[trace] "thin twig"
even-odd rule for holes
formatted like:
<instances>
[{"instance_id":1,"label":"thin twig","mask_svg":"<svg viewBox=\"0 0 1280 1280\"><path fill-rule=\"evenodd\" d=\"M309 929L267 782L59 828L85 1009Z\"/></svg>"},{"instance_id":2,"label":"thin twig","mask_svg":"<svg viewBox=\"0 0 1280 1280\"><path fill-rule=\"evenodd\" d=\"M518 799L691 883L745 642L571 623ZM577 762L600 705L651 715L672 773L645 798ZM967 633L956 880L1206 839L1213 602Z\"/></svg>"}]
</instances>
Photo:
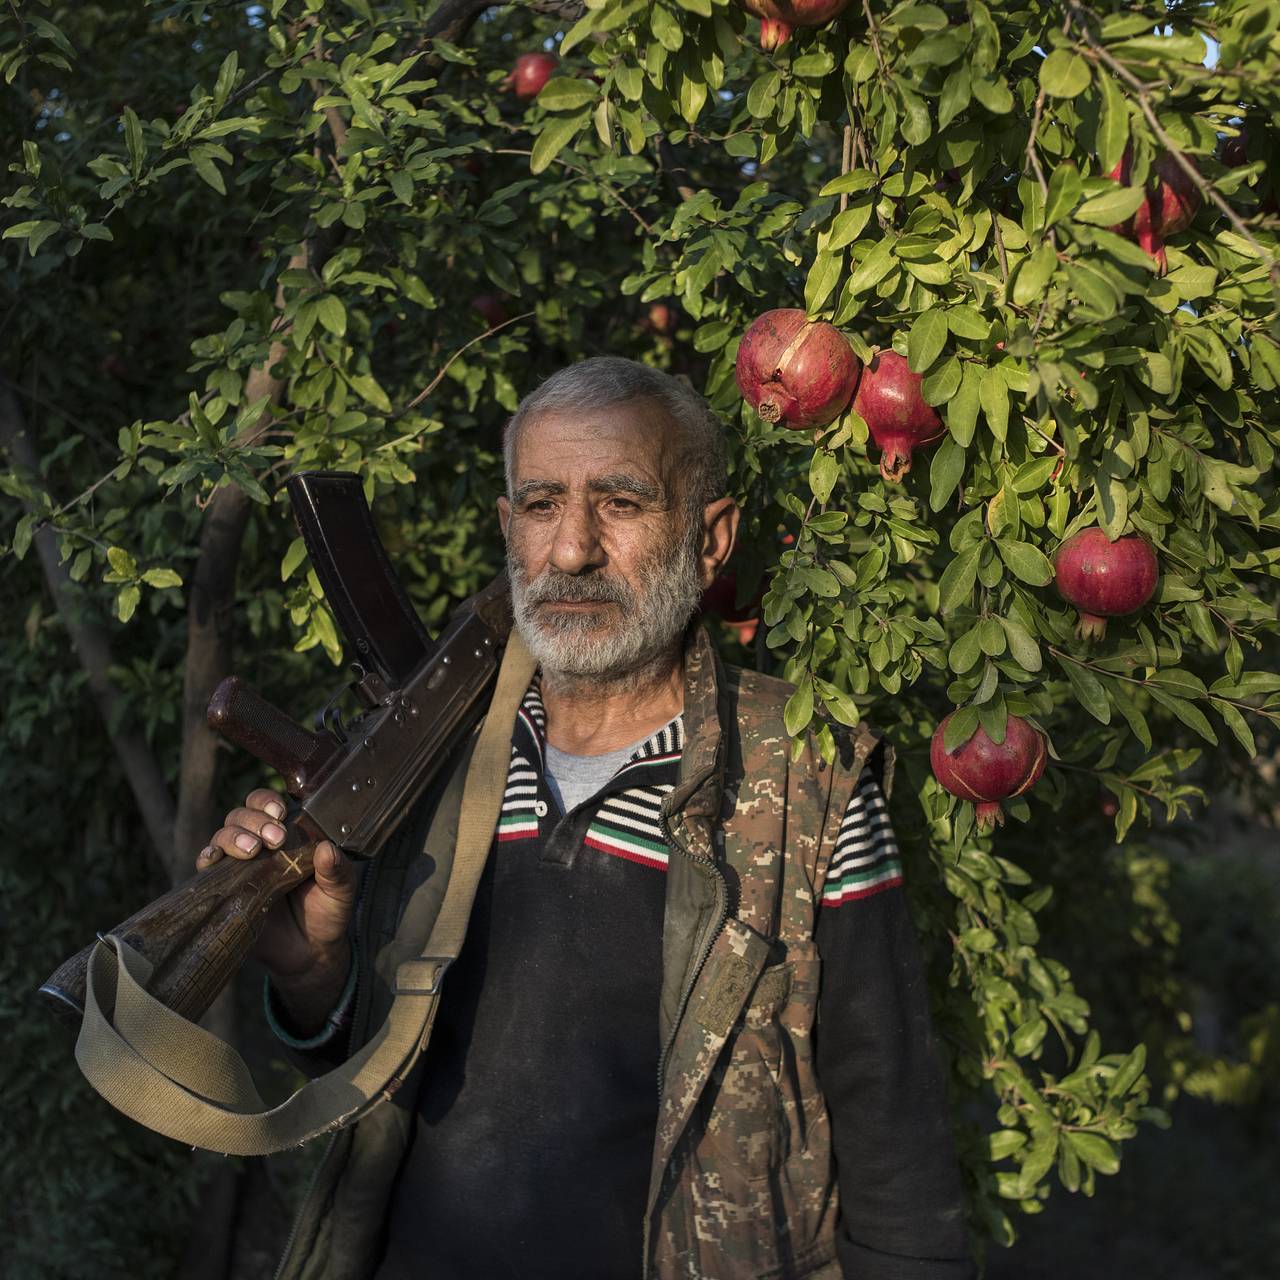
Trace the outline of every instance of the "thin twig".
<instances>
[{"instance_id":1,"label":"thin twig","mask_svg":"<svg viewBox=\"0 0 1280 1280\"><path fill-rule=\"evenodd\" d=\"M603 189L647 232L652 232L653 228L611 185L599 180L580 167L558 157L552 162L586 178L596 180ZM496 148L490 153L497 155L508 155L531 156L531 149L507 148Z\"/></svg>"},{"instance_id":2,"label":"thin twig","mask_svg":"<svg viewBox=\"0 0 1280 1280\"><path fill-rule=\"evenodd\" d=\"M878 28L870 7L869 0L863 0L863 9L881 77L887 80L891 78L885 62L879 39Z\"/></svg>"},{"instance_id":3,"label":"thin twig","mask_svg":"<svg viewBox=\"0 0 1280 1280\"><path fill-rule=\"evenodd\" d=\"M1069 0L1069 15L1094 56L1134 90L1141 110L1157 139L1194 186L1225 215L1239 235L1249 243L1263 261L1270 263L1269 276L1274 281L1280 280L1280 264L1254 236L1235 211L1206 180L1161 126L1148 97L1146 85L1097 41L1087 25L1087 20L1095 16L1082 6Z\"/></svg>"},{"instance_id":4,"label":"thin twig","mask_svg":"<svg viewBox=\"0 0 1280 1280\"><path fill-rule=\"evenodd\" d=\"M842 176L850 172L852 159L853 143L853 132L851 124L846 124L843 133L842 158L840 171ZM839 207L842 214L847 208L848 202L848 192L841 192Z\"/></svg>"},{"instance_id":5,"label":"thin twig","mask_svg":"<svg viewBox=\"0 0 1280 1280\"><path fill-rule=\"evenodd\" d=\"M1004 283L1007 289L1009 277L1007 258L1002 233L1000 229L997 210L992 209L992 227L997 250L997 254Z\"/></svg>"},{"instance_id":6,"label":"thin twig","mask_svg":"<svg viewBox=\"0 0 1280 1280\"><path fill-rule=\"evenodd\" d=\"M535 312L529 311L516 316L488 329L453 352L428 385L422 390L403 408L392 415L390 421L396 421L403 417L423 401L439 384L454 361L460 357L466 350L504 328L533 316ZM418 432L411 432L378 446L377 453L413 438Z\"/></svg>"}]
</instances>

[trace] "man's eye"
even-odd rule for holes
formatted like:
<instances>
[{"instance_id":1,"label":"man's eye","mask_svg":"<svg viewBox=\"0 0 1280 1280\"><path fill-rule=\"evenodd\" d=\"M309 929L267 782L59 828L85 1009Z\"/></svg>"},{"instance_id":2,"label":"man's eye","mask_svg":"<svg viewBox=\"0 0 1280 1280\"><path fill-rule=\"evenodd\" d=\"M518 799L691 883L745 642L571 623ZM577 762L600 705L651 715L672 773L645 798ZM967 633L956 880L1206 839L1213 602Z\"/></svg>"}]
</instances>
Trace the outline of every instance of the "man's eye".
<instances>
[{"instance_id":1,"label":"man's eye","mask_svg":"<svg viewBox=\"0 0 1280 1280\"><path fill-rule=\"evenodd\" d=\"M531 512L539 512L551 510L553 504L547 499L529 501L525 506L525 510Z\"/></svg>"},{"instance_id":2,"label":"man's eye","mask_svg":"<svg viewBox=\"0 0 1280 1280\"><path fill-rule=\"evenodd\" d=\"M638 504L634 501L630 499L618 497L614 497L609 500L609 505L616 509L638 509Z\"/></svg>"}]
</instances>

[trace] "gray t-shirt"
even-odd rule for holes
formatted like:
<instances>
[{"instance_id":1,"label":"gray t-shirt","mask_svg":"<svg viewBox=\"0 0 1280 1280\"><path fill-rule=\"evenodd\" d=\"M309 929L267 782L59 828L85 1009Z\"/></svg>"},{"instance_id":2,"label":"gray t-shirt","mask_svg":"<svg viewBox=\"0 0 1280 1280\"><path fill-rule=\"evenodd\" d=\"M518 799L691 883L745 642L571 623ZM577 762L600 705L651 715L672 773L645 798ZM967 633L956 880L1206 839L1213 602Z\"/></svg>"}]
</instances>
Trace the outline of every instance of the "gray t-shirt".
<instances>
[{"instance_id":1,"label":"gray t-shirt","mask_svg":"<svg viewBox=\"0 0 1280 1280\"><path fill-rule=\"evenodd\" d=\"M563 813L567 813L594 795L651 735L646 735L630 745L601 755L576 755L563 752L548 743L545 748L545 773L547 784L560 806Z\"/></svg>"}]
</instances>

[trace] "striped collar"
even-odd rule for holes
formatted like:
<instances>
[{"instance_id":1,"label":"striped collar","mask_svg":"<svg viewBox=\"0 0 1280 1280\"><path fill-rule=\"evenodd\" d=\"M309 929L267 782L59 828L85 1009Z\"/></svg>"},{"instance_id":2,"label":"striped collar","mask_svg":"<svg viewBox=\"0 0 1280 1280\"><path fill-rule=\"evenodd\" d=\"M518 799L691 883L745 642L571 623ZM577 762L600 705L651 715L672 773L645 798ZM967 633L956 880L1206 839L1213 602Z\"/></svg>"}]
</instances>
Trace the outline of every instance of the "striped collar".
<instances>
[{"instance_id":1,"label":"striped collar","mask_svg":"<svg viewBox=\"0 0 1280 1280\"><path fill-rule=\"evenodd\" d=\"M644 776L679 762L685 746L684 722L682 713L644 740L614 775L615 780L636 770L638 784ZM513 753L525 756L541 772L545 770L546 711L541 697L539 676L535 675L518 711L513 736Z\"/></svg>"}]
</instances>

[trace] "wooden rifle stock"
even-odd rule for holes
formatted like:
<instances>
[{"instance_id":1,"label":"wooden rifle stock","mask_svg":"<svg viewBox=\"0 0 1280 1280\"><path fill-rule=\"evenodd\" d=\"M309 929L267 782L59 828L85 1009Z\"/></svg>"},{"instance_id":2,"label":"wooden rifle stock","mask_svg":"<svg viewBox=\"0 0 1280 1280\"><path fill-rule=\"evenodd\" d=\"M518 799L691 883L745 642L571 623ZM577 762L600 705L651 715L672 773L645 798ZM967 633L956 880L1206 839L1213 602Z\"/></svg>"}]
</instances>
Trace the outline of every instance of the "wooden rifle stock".
<instances>
[{"instance_id":1,"label":"wooden rifle stock","mask_svg":"<svg viewBox=\"0 0 1280 1280\"><path fill-rule=\"evenodd\" d=\"M284 848L247 860L228 857L148 905L108 932L122 939L154 967L147 989L160 1001L190 1020L198 1020L249 955L273 903L311 875L315 842L326 837L356 857L373 857L480 717L511 622L505 574L458 609L436 647L399 689L390 690L378 676L364 673L353 687L368 709L352 723L323 734L308 731L231 677L220 684L208 708L211 725L277 769L299 806L288 823ZM64 962L39 990L62 1011L83 1013L87 967L96 942Z\"/></svg>"}]
</instances>

